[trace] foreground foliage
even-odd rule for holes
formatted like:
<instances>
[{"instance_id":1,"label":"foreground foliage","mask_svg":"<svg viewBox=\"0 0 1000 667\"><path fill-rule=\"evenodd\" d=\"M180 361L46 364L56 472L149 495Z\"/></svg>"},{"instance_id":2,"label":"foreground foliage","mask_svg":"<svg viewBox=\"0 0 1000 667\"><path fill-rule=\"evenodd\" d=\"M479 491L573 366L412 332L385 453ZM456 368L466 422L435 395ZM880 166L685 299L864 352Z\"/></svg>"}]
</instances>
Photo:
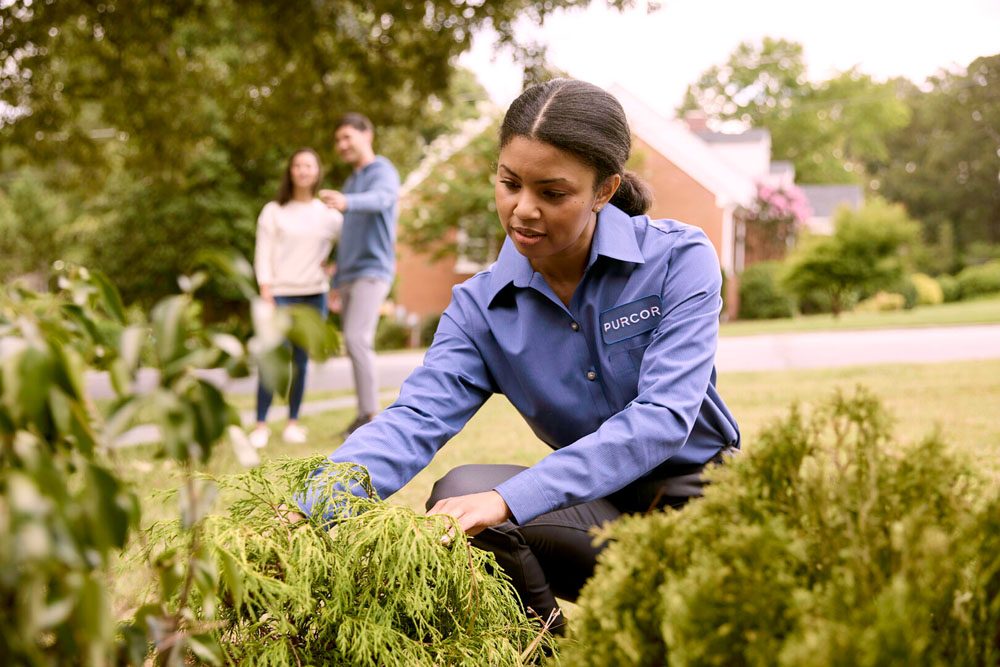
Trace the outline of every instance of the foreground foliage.
<instances>
[{"instance_id":1,"label":"foreground foliage","mask_svg":"<svg viewBox=\"0 0 1000 667\"><path fill-rule=\"evenodd\" d=\"M288 383L288 351L283 341L291 337L315 358L324 358L336 346L336 336L310 309L269 310L254 302L255 336L247 343L204 327L194 292L208 279L204 272L181 278L182 293L161 300L149 313L127 312L115 287L100 273L58 262L58 292L39 294L18 287L0 292L0 616L0 654L4 665L142 664L151 653L164 665L219 661L222 653L198 617L208 612L198 592L214 590L216 577L200 531L215 497L215 486L194 475L228 434L240 460L251 465L257 457L239 427L239 415L201 371L222 367L230 376L245 375L251 363L259 368L263 380L280 392ZM185 473L178 497L184 540L149 552L145 566L158 577L158 592L122 626L111 610L107 582L110 563L138 536L141 514L138 494L120 470L117 443L126 429L139 424L156 426L160 435L154 456L170 461ZM233 279L248 298L253 295L251 270L244 259L218 255L210 262ZM105 406L97 406L86 396L85 370L106 370L116 396ZM135 385L140 364L156 371L155 386L141 393Z\"/></svg>"},{"instance_id":2,"label":"foreground foliage","mask_svg":"<svg viewBox=\"0 0 1000 667\"><path fill-rule=\"evenodd\" d=\"M316 507L335 502L345 518L332 526L289 520L295 493L325 459L319 458L279 462L216 481L224 495L232 496L227 512L205 518L201 536L220 575L216 591L202 591L214 600L194 606L207 612L200 620L220 625L215 635L228 663L257 665L334 664L367 665L520 665L527 661L541 642L540 628L525 618L512 587L492 572L493 558L460 539L445 546L440 541L450 524L446 518L417 515L412 510L379 502L366 476L347 466L328 465L316 483L330 490L358 482L373 496L369 499L332 491ZM177 522L155 527L152 546L176 544L185 534Z\"/></svg>"},{"instance_id":3,"label":"foreground foliage","mask_svg":"<svg viewBox=\"0 0 1000 667\"><path fill-rule=\"evenodd\" d=\"M1000 500L933 435L914 447L900 448L891 442L889 421L874 397L861 390L853 397L838 395L808 417L798 409L765 431L747 453L716 472L704 498L680 511L626 519L609 528L604 537L612 540L584 591L565 658L568 664L593 665L975 665L996 664L1000 656Z\"/></svg>"}]
</instances>

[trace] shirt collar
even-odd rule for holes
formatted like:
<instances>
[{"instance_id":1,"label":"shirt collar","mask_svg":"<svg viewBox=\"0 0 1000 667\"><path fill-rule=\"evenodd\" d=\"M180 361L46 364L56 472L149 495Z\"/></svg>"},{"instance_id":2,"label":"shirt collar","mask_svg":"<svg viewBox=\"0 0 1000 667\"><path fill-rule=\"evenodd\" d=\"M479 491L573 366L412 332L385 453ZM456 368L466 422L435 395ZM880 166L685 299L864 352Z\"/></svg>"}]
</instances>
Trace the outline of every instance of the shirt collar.
<instances>
[{"instance_id":1,"label":"shirt collar","mask_svg":"<svg viewBox=\"0 0 1000 667\"><path fill-rule=\"evenodd\" d=\"M645 262L635 236L634 228L630 216L609 203L599 213L587 266L588 271L600 255L613 260L641 264ZM534 270L526 257L519 253L511 240L506 237L497 260L491 270L488 299L490 305L499 293L509 285L520 288L528 287L534 274Z\"/></svg>"}]
</instances>

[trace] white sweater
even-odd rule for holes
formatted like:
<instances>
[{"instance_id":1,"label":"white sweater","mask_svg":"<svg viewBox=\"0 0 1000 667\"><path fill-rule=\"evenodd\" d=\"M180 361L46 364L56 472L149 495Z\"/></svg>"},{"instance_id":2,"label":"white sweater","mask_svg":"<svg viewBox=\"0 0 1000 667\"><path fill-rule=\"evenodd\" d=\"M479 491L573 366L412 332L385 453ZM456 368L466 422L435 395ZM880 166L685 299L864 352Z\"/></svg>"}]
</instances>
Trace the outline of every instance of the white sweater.
<instances>
[{"instance_id":1,"label":"white sweater","mask_svg":"<svg viewBox=\"0 0 1000 667\"><path fill-rule=\"evenodd\" d=\"M273 296L293 296L323 293L329 290L329 280L322 267L330 254L334 242L339 238L344 217L339 211L329 208L316 198L308 202L290 201L281 206L274 200L265 205L258 217L254 265L258 285L270 285Z\"/></svg>"}]
</instances>

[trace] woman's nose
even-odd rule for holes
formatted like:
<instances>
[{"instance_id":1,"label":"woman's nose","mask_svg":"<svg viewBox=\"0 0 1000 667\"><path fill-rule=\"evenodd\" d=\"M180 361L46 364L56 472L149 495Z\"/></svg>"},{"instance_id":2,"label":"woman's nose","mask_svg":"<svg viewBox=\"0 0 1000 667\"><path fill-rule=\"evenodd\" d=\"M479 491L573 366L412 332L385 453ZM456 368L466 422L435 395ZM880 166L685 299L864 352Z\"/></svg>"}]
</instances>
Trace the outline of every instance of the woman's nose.
<instances>
[{"instance_id":1,"label":"woman's nose","mask_svg":"<svg viewBox=\"0 0 1000 667\"><path fill-rule=\"evenodd\" d=\"M529 193L522 190L517 198L516 204L513 210L513 214L519 219L526 220L537 218L540 212L536 199Z\"/></svg>"}]
</instances>

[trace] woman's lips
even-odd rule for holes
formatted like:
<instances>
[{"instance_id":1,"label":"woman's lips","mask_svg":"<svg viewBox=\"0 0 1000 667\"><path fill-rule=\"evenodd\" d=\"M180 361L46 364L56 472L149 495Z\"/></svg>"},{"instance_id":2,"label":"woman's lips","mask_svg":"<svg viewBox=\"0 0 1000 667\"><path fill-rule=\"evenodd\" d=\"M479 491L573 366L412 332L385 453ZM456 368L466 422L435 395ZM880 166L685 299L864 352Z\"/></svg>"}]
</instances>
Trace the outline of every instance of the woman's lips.
<instances>
[{"instance_id":1,"label":"woman's lips","mask_svg":"<svg viewBox=\"0 0 1000 667\"><path fill-rule=\"evenodd\" d=\"M515 242L526 246L533 245L539 242L545 237L544 233L526 228L518 227L511 227L511 234Z\"/></svg>"}]
</instances>

